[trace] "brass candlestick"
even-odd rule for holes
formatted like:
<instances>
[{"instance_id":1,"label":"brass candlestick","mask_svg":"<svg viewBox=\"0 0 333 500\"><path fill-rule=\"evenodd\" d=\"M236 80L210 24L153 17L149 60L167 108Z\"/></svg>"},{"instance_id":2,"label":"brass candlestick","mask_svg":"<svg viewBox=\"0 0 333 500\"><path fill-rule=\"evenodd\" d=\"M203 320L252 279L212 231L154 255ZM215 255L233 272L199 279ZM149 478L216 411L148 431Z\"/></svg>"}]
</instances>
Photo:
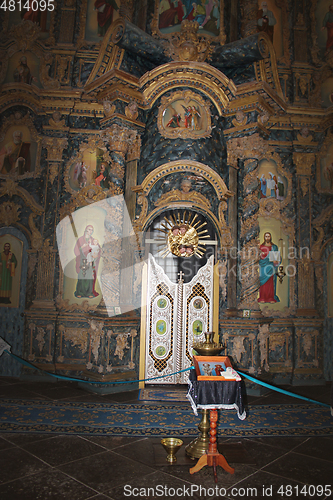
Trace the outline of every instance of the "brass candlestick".
<instances>
[{"instance_id":1,"label":"brass candlestick","mask_svg":"<svg viewBox=\"0 0 333 500\"><path fill-rule=\"evenodd\" d=\"M176 456L175 456L180 447L182 446L183 442L181 439L175 438L165 438L161 440L161 443L164 448L167 452L168 454L166 460L167 462L171 464L176 462L177 460Z\"/></svg>"},{"instance_id":2,"label":"brass candlestick","mask_svg":"<svg viewBox=\"0 0 333 500\"><path fill-rule=\"evenodd\" d=\"M185 452L188 457L192 459L198 459L205 453L208 451L209 443L209 432L210 428L209 417L209 409L202 409L202 418L198 426L200 433L198 437L187 445L185 449ZM205 332L205 341L197 344L193 344L193 348L200 356L211 356L218 355L224 348L223 344L218 344L213 341L213 339L215 332Z\"/></svg>"},{"instance_id":3,"label":"brass candlestick","mask_svg":"<svg viewBox=\"0 0 333 500\"><path fill-rule=\"evenodd\" d=\"M194 343L193 348L198 354L198 355L205 356L203 355L212 356L217 355L224 349L224 345L220 344L214 342L213 339L215 333L213 332L207 332L203 335L205 335L205 341L200 343L195 344Z\"/></svg>"},{"instance_id":4,"label":"brass candlestick","mask_svg":"<svg viewBox=\"0 0 333 500\"><path fill-rule=\"evenodd\" d=\"M209 417L209 409L202 409L202 417L200 422L198 428L200 432L199 437L189 443L185 448L185 452L188 457L192 459L196 459L201 457L208 449L210 436L209 435L210 426Z\"/></svg>"}]
</instances>

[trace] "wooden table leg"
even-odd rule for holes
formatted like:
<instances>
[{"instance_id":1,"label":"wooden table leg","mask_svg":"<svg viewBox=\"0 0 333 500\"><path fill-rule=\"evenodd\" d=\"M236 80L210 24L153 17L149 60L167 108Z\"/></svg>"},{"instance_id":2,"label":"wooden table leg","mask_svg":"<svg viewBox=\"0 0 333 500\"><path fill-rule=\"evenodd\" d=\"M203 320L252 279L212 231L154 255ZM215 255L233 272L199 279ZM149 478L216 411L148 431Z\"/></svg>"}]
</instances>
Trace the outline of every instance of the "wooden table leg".
<instances>
[{"instance_id":1,"label":"wooden table leg","mask_svg":"<svg viewBox=\"0 0 333 500\"><path fill-rule=\"evenodd\" d=\"M223 455L219 453L217 449L216 436L217 419L218 417L216 408L215 409L210 410L210 441L209 445L208 452L200 457L197 463L194 467L190 468L190 473L192 474L200 470L207 465L213 467L214 475L214 479L217 483L217 474L216 469L218 465L231 474L235 473L234 472L234 468L230 467Z\"/></svg>"}]
</instances>

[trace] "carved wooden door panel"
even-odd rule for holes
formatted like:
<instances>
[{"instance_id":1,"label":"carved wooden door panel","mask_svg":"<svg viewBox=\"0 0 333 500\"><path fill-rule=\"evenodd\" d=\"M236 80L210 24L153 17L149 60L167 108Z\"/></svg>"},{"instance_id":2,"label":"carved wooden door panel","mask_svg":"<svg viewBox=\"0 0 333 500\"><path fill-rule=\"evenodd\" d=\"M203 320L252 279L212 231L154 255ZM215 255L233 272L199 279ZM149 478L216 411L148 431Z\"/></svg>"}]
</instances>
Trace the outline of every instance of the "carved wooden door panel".
<instances>
[{"instance_id":1,"label":"carved wooden door panel","mask_svg":"<svg viewBox=\"0 0 333 500\"><path fill-rule=\"evenodd\" d=\"M166 375L165 377L148 381L145 383L158 384L187 384L188 372L168 376L192 365L192 347L195 342L204 340L204 332L212 330L213 316L213 280L214 264L212 256L191 281L185 284L182 279L182 272L178 283L172 283L164 271L156 262L150 254L148 265L147 305L146 336L145 378L152 378Z\"/></svg>"}]
</instances>

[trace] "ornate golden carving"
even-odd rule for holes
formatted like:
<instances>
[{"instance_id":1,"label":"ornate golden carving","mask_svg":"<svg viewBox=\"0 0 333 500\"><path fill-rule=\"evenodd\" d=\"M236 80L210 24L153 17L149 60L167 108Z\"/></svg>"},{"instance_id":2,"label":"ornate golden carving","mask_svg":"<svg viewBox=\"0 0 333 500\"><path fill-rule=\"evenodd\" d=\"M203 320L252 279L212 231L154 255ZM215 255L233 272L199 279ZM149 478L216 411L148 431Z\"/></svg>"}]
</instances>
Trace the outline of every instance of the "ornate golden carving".
<instances>
[{"instance_id":1,"label":"ornate golden carving","mask_svg":"<svg viewBox=\"0 0 333 500\"><path fill-rule=\"evenodd\" d=\"M138 115L138 107L136 102L134 101L130 101L128 105L125 108L125 113L126 117L130 119L135 121L137 119Z\"/></svg>"},{"instance_id":2,"label":"ornate golden carving","mask_svg":"<svg viewBox=\"0 0 333 500\"><path fill-rule=\"evenodd\" d=\"M134 226L136 233L141 233L145 224L146 218L148 211L148 200L141 190L138 194L137 199L137 204L141 207L141 211L134 222Z\"/></svg>"},{"instance_id":3,"label":"ornate golden carving","mask_svg":"<svg viewBox=\"0 0 333 500\"><path fill-rule=\"evenodd\" d=\"M122 127L116 124L114 124L107 129L105 129L101 135L102 139L109 144L111 151L118 152L124 159L129 147L136 141L137 131Z\"/></svg>"},{"instance_id":4,"label":"ornate golden carving","mask_svg":"<svg viewBox=\"0 0 333 500\"><path fill-rule=\"evenodd\" d=\"M68 141L66 138L50 137L44 137L42 141L42 146L46 148L48 153L47 160L50 162L61 162L62 160L62 156L64 148L67 146Z\"/></svg>"},{"instance_id":5,"label":"ornate golden carving","mask_svg":"<svg viewBox=\"0 0 333 500\"><path fill-rule=\"evenodd\" d=\"M155 206L160 207L169 206L170 203L175 202L180 202L180 204L184 202L188 202L189 201L194 203L198 206L199 205L208 210L211 208L211 205L207 198L200 193L196 191L186 191L184 186L187 186L183 180L182 185L182 190L176 189L177 190L172 190L160 196L160 198L155 202ZM192 181L188 180L189 185L191 190L191 182Z\"/></svg>"},{"instance_id":6,"label":"ornate golden carving","mask_svg":"<svg viewBox=\"0 0 333 500\"><path fill-rule=\"evenodd\" d=\"M52 116L49 120L49 125L51 128L65 130L65 119L61 119L62 117L61 113L59 111L55 111L52 115Z\"/></svg>"},{"instance_id":7,"label":"ornate golden carving","mask_svg":"<svg viewBox=\"0 0 333 500\"><path fill-rule=\"evenodd\" d=\"M177 172L188 173L200 176L207 180L214 188L219 200L228 198L234 194L229 191L223 180L215 170L208 166L199 162L191 160L177 160L159 166L147 175L142 183L141 188L144 193L147 195L158 180L166 176Z\"/></svg>"},{"instance_id":8,"label":"ornate golden carving","mask_svg":"<svg viewBox=\"0 0 333 500\"><path fill-rule=\"evenodd\" d=\"M50 78L49 71L54 60L54 54L47 52L48 53L41 52L40 54L35 50L38 56L39 54L40 64L40 72L39 74L41 82L44 88L50 90L56 90L60 88L60 82L56 79Z\"/></svg>"},{"instance_id":9,"label":"ornate golden carving","mask_svg":"<svg viewBox=\"0 0 333 500\"><path fill-rule=\"evenodd\" d=\"M8 33L8 37L14 39L17 46L17 50L25 52L32 49L41 32L41 29L39 25L29 20L24 20L19 24L13 26Z\"/></svg>"},{"instance_id":10,"label":"ornate golden carving","mask_svg":"<svg viewBox=\"0 0 333 500\"><path fill-rule=\"evenodd\" d=\"M223 227L227 227L227 225L225 219L224 212L226 212L228 207L227 202L224 200L222 200L219 205L218 210L219 221Z\"/></svg>"},{"instance_id":11,"label":"ornate golden carving","mask_svg":"<svg viewBox=\"0 0 333 500\"><path fill-rule=\"evenodd\" d=\"M161 250L163 258L171 252L173 254L177 256L186 258L194 255L202 256L206 248L199 246L199 242L205 244L198 239L208 237L206 229L201 229L208 223L197 220L196 222L197 214L192 217L187 217L185 220L185 213L184 213L176 218L173 216L165 217L166 224L163 229L158 229L165 234L160 240L165 242L165 248Z\"/></svg>"},{"instance_id":12,"label":"ornate golden carving","mask_svg":"<svg viewBox=\"0 0 333 500\"><path fill-rule=\"evenodd\" d=\"M228 164L234 166L232 167L238 168L238 159L242 160L246 160L248 158L255 158L258 160L262 159L267 153L272 152L267 142L257 133L248 137L236 138L229 140L227 144Z\"/></svg>"},{"instance_id":13,"label":"ornate golden carving","mask_svg":"<svg viewBox=\"0 0 333 500\"><path fill-rule=\"evenodd\" d=\"M247 122L247 117L243 111L241 110L237 110L236 113L235 118L232 119L232 123L236 128L239 127L243 127Z\"/></svg>"},{"instance_id":14,"label":"ornate golden carving","mask_svg":"<svg viewBox=\"0 0 333 500\"><path fill-rule=\"evenodd\" d=\"M77 328L72 328L59 324L59 331L62 335L62 337L65 341L70 342L73 346L77 347L82 354L84 354L87 352L88 344L88 330L81 327Z\"/></svg>"},{"instance_id":15,"label":"ornate golden carving","mask_svg":"<svg viewBox=\"0 0 333 500\"><path fill-rule=\"evenodd\" d=\"M11 199L15 195L21 197L33 212L40 215L44 212L44 208L37 204L33 196L29 194L26 190L18 185L13 179L7 178L2 184L0 188L0 198L5 195L8 195Z\"/></svg>"},{"instance_id":16,"label":"ornate golden carving","mask_svg":"<svg viewBox=\"0 0 333 500\"><path fill-rule=\"evenodd\" d=\"M140 78L139 85L143 94L146 103L150 106L165 93L178 87L191 87L196 89L206 96L216 107L220 116L228 106L230 101L235 97L237 90L233 82L226 77L223 73L206 63L200 63L194 62L173 62L162 65L148 72Z\"/></svg>"},{"instance_id":17,"label":"ornate golden carving","mask_svg":"<svg viewBox=\"0 0 333 500\"><path fill-rule=\"evenodd\" d=\"M79 305L78 303L69 304L69 299L63 300L61 295L57 295L55 299L55 304L58 310L62 312L69 312L82 311L87 312L96 310L97 304L93 305L87 300L82 301Z\"/></svg>"},{"instance_id":18,"label":"ornate golden carving","mask_svg":"<svg viewBox=\"0 0 333 500\"><path fill-rule=\"evenodd\" d=\"M198 36L199 23L195 21L190 21L186 19L181 24L181 33L174 33L172 38L168 40L166 49L165 50L165 54L173 60L176 61L193 61L202 62L207 59L209 60L213 51L213 47L211 45L209 40L201 36Z\"/></svg>"},{"instance_id":19,"label":"ornate golden carving","mask_svg":"<svg viewBox=\"0 0 333 500\"><path fill-rule=\"evenodd\" d=\"M116 346L115 353L114 351L114 356L118 356L119 359L122 360L124 356L124 350L130 348L130 346L128 343L128 333L118 333L117 335Z\"/></svg>"},{"instance_id":20,"label":"ornate golden carving","mask_svg":"<svg viewBox=\"0 0 333 500\"><path fill-rule=\"evenodd\" d=\"M163 205L158 203L158 207L148 214L148 202L147 198L152 188L158 180L175 172L188 173L199 176L207 180L214 188L218 198L222 203L219 209L219 220L207 207L207 200L203 206L200 199L191 194L191 203L193 207L202 208L209 218L213 221L218 232L218 236L223 246L228 247L232 244L232 240L229 227L227 228L223 213L225 206L224 202L234 194L229 191L221 177L212 169L206 165L193 161L189 160L185 162L181 161L169 162L158 167L147 175L141 186L137 186L131 189L138 194L137 203L142 206L141 212L133 224L134 229L137 235L141 233L161 210L161 207L167 206L166 198L162 200ZM174 201L174 203L184 204L184 200Z\"/></svg>"},{"instance_id":21,"label":"ornate golden carving","mask_svg":"<svg viewBox=\"0 0 333 500\"><path fill-rule=\"evenodd\" d=\"M299 134L297 134L297 140L302 144L307 145L311 144L313 140L313 136L311 135L308 127L307 126L303 126Z\"/></svg>"},{"instance_id":22,"label":"ornate golden carving","mask_svg":"<svg viewBox=\"0 0 333 500\"><path fill-rule=\"evenodd\" d=\"M303 176L311 176L311 168L312 166L315 162L315 155L312 153L294 153L293 156L293 160L296 165L296 175Z\"/></svg>"},{"instance_id":23,"label":"ornate golden carving","mask_svg":"<svg viewBox=\"0 0 333 500\"><path fill-rule=\"evenodd\" d=\"M63 84L67 85L69 84L70 74L70 65L72 61L72 56L69 55L69 56L58 54L56 56L56 71L57 79Z\"/></svg>"},{"instance_id":24,"label":"ornate golden carving","mask_svg":"<svg viewBox=\"0 0 333 500\"><path fill-rule=\"evenodd\" d=\"M103 106L104 114L106 117L110 117L111 116L115 113L116 107L114 104L112 104L110 100L106 99L104 100L103 101Z\"/></svg>"},{"instance_id":25,"label":"ornate golden carving","mask_svg":"<svg viewBox=\"0 0 333 500\"><path fill-rule=\"evenodd\" d=\"M163 96L160 103L157 121L159 131L162 136L173 139L179 137L184 138L195 138L210 137L211 131L210 104L203 99L200 95L188 90L174 92L169 96ZM165 114L167 109L169 109L171 117L175 115L177 116L177 123L180 124L175 127L169 126L165 123ZM187 123L186 113L190 113L190 116L194 118L198 117L200 121L200 128L194 124L193 126L190 119ZM181 110L185 115L185 124L182 126L179 121ZM185 106L180 103L176 104L177 101L183 101ZM177 105L177 110L175 109L174 105Z\"/></svg>"},{"instance_id":26,"label":"ornate golden carving","mask_svg":"<svg viewBox=\"0 0 333 500\"><path fill-rule=\"evenodd\" d=\"M20 215L19 213L21 209L22 208L18 205L12 202L4 202L0 207L0 225L8 226L13 225L20 219Z\"/></svg>"}]
</instances>

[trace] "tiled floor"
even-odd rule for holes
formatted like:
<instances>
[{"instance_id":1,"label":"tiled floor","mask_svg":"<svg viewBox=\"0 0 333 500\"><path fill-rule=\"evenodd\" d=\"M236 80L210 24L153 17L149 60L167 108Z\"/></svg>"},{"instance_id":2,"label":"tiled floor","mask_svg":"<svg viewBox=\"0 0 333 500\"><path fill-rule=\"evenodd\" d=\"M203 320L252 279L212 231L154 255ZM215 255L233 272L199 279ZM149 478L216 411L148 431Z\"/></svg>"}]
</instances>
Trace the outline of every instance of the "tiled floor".
<instances>
[{"instance_id":1,"label":"tiled floor","mask_svg":"<svg viewBox=\"0 0 333 500\"><path fill-rule=\"evenodd\" d=\"M333 445L333 437L294 437L260 438L219 440L220 445L225 447L226 459L231 452L229 462L235 469L233 476L218 467L218 484L214 483L212 469L207 467L192 475L188 471L193 464L184 464L183 449L179 451L179 463L172 466L159 462L158 456L163 452L159 439L144 438L26 434L2 434L0 438L0 500L99 500L131 498L161 499L174 498L215 498L236 500L240 498L295 499L319 499L333 498ZM90 402L137 402L138 391L108 395L96 395L79 388L75 382L32 382L2 377L0 381L0 398L13 398L59 400ZM326 386L287 388L298 394L330 404L330 385ZM263 396L247 398L249 404L300 403L304 402L272 391ZM242 452L232 456L232 449L237 449Z\"/></svg>"}]
</instances>

